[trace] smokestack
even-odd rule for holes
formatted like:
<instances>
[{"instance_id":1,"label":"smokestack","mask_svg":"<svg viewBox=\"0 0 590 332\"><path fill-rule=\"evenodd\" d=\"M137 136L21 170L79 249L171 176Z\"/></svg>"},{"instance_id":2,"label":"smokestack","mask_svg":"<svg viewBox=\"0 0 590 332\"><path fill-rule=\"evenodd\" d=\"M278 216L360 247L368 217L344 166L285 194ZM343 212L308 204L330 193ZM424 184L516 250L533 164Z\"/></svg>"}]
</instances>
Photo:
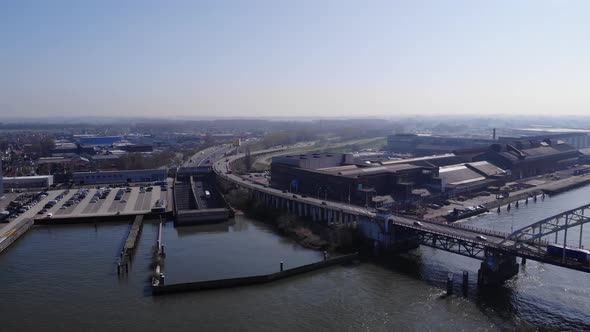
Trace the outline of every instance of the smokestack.
<instances>
[{"instance_id":1,"label":"smokestack","mask_svg":"<svg viewBox=\"0 0 590 332\"><path fill-rule=\"evenodd\" d=\"M496 128L493 128L493 140L496 140Z\"/></svg>"}]
</instances>

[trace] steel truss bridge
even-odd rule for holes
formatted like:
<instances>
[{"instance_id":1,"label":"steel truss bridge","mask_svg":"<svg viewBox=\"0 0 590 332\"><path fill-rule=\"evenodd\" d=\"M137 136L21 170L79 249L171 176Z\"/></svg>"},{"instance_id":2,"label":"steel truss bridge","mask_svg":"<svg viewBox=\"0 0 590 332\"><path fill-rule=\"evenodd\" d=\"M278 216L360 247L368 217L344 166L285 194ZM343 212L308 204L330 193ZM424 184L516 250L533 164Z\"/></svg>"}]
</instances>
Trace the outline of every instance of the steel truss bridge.
<instances>
[{"instance_id":1,"label":"steel truss bridge","mask_svg":"<svg viewBox=\"0 0 590 332\"><path fill-rule=\"evenodd\" d=\"M486 253L492 251L585 272L590 272L590 265L586 262L578 261L565 256L565 249L561 257L547 255L547 247L551 242L563 248L570 238L568 248L583 248L583 226L590 221L590 203L555 215L544 219L510 233L499 232L457 224L447 225L399 216L393 216L388 219L393 226L411 230L417 234L420 244L426 246L477 259L485 259ZM571 246L572 234L575 238L578 246Z\"/></svg>"}]
</instances>

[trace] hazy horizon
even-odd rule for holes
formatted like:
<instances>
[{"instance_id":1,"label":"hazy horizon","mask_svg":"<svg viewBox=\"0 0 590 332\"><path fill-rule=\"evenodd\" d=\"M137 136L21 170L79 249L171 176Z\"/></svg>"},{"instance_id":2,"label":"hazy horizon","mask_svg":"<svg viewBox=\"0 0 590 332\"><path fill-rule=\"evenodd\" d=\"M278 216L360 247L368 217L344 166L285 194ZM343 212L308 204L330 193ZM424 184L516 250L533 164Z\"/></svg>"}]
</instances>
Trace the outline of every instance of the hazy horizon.
<instances>
[{"instance_id":1,"label":"hazy horizon","mask_svg":"<svg viewBox=\"0 0 590 332\"><path fill-rule=\"evenodd\" d=\"M0 4L0 37L4 41L0 62L0 113L5 118L67 117L224 118L390 118L437 115L491 116L496 114L527 116L586 116L590 103L590 95L584 89L590 85L590 46L587 42L590 24L586 17L590 3L582 1L505 1L485 2L463 1L340 1L281 3L274 1L155 2L143 1L118 2L114 1L89 2L61 1L43 2L7 1Z\"/></svg>"}]
</instances>

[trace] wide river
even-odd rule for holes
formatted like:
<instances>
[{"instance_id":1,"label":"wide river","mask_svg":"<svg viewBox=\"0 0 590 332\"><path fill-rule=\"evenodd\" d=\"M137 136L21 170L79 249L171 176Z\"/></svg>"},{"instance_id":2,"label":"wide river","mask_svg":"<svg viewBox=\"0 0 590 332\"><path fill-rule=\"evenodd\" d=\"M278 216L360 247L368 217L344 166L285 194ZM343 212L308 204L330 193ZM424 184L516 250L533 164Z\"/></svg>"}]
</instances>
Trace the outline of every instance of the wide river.
<instances>
[{"instance_id":1,"label":"wide river","mask_svg":"<svg viewBox=\"0 0 590 332\"><path fill-rule=\"evenodd\" d=\"M0 331L278 331L428 331L590 330L590 275L529 261L519 275L501 287L485 290L477 289L476 278L479 261L428 248L421 248L385 263L365 262L348 266L339 266L260 286L152 297L148 287L153 246L156 240L157 223L146 223L128 276L117 277L115 263L130 225L114 224L36 227L0 255ZM321 260L321 253L302 248L289 240L278 236L263 224L238 215L232 222L211 226L176 228L170 222L164 227L163 241L167 254L165 264L166 282L171 283L242 276L278 271L280 260L288 268ZM506 212L488 214L464 222L481 227L509 231L564 210L588 203L590 187L584 187ZM470 291L465 298L456 287L455 296L445 297L444 283L448 272L455 273L457 282L463 270L470 272ZM585 244L590 247L590 225L584 233Z\"/></svg>"}]
</instances>

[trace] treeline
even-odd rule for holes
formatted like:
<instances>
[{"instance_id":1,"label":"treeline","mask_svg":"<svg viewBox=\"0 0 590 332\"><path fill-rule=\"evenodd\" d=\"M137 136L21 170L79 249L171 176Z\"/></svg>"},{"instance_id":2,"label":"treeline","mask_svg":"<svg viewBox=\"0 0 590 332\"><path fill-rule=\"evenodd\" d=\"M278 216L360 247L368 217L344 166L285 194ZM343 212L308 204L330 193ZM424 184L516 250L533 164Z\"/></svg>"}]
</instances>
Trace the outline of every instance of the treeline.
<instances>
[{"instance_id":1,"label":"treeline","mask_svg":"<svg viewBox=\"0 0 590 332\"><path fill-rule=\"evenodd\" d=\"M176 160L177 155L175 152L168 150L162 150L164 151L154 153L148 157L145 156L141 153L130 153L126 155L121 156L118 161L118 168L123 170L140 169L151 169L169 166Z\"/></svg>"},{"instance_id":2,"label":"treeline","mask_svg":"<svg viewBox=\"0 0 590 332\"><path fill-rule=\"evenodd\" d=\"M320 133L311 129L297 129L293 130L289 130L272 132L266 135L262 140L263 148L267 148L280 145L285 145L292 144L303 141L309 141L316 140L320 137Z\"/></svg>"},{"instance_id":3,"label":"treeline","mask_svg":"<svg viewBox=\"0 0 590 332\"><path fill-rule=\"evenodd\" d=\"M260 142L252 145L252 150L274 147L272 146L288 145L305 141L313 141L326 142L330 140L344 141L380 137L391 134L394 126L388 121L382 121L376 122L372 120L333 120L327 121L323 120L321 121L280 123L276 124L274 130L267 133Z\"/></svg>"}]
</instances>

